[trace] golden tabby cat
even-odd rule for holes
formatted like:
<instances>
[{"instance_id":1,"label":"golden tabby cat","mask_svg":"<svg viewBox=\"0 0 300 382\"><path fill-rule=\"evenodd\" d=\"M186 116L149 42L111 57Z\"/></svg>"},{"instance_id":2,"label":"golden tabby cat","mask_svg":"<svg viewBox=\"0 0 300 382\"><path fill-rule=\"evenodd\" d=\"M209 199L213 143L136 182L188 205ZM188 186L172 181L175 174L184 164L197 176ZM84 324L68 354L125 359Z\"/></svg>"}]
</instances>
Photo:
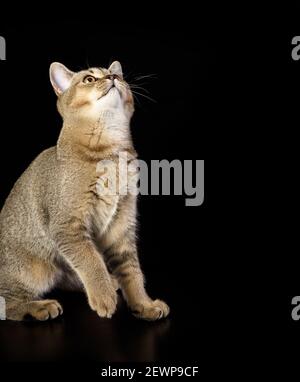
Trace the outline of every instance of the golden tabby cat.
<instances>
[{"instance_id":1,"label":"golden tabby cat","mask_svg":"<svg viewBox=\"0 0 300 382\"><path fill-rule=\"evenodd\" d=\"M109 159L111 163L117 162L119 153L126 152L131 160L136 157L130 134L130 122L134 109L133 97L129 85L124 81L120 62L114 62L108 69L94 68L74 73L58 62L50 66L50 79L58 98L57 105L63 120L63 126L56 146L44 151L38 156L15 184L0 214L0 295L6 299L7 319L22 320L28 315L40 321L55 318L62 313L62 306L55 300L44 300L43 295L56 287L85 290L91 308L101 317L111 317L116 310L117 298L116 290L119 286L130 308L137 317L148 320L154 320L168 316L169 307L162 300L153 300L147 295L137 253L136 238L136 197L133 193L110 195L102 195L96 187L100 175L96 168L99 161Z\"/></svg>"}]
</instances>

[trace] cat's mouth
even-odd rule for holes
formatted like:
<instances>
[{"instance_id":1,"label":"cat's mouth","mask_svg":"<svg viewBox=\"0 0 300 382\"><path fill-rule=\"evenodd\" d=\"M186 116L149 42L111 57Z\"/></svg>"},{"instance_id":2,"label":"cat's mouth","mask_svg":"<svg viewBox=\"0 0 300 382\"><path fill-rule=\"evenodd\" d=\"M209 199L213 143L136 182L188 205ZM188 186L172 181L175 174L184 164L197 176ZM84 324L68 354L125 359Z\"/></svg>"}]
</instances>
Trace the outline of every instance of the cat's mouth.
<instances>
[{"instance_id":1,"label":"cat's mouth","mask_svg":"<svg viewBox=\"0 0 300 382\"><path fill-rule=\"evenodd\" d=\"M118 92L118 90L115 84L113 82L107 89L98 99L99 100L103 97L107 95L112 89L116 89Z\"/></svg>"}]
</instances>

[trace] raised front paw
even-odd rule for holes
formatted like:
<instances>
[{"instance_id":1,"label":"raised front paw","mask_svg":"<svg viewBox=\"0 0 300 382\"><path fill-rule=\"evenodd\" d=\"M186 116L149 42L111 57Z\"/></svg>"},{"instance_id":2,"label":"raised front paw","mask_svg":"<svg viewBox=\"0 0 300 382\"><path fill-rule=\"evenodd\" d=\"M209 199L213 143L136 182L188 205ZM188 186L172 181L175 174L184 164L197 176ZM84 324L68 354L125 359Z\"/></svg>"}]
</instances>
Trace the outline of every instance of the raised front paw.
<instances>
[{"instance_id":1,"label":"raised front paw","mask_svg":"<svg viewBox=\"0 0 300 382\"><path fill-rule=\"evenodd\" d=\"M170 311L169 307L166 303L158 299L153 301L148 302L144 302L133 307L133 315L140 319L148 320L149 321L153 321L161 319L168 316Z\"/></svg>"},{"instance_id":2,"label":"raised front paw","mask_svg":"<svg viewBox=\"0 0 300 382\"><path fill-rule=\"evenodd\" d=\"M95 290L88 292L88 296L89 304L92 310L96 311L99 316L105 318L111 318L114 313L116 309L117 303L117 294L112 284L110 283L105 284L107 285L103 285Z\"/></svg>"}]
</instances>

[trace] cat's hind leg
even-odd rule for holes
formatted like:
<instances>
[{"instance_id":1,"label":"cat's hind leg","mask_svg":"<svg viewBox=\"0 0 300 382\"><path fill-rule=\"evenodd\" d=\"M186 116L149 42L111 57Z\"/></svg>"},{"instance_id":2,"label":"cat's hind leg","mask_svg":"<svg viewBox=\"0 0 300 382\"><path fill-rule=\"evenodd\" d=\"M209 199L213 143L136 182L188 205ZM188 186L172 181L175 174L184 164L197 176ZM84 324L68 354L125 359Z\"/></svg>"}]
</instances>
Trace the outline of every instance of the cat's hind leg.
<instances>
[{"instance_id":1,"label":"cat's hind leg","mask_svg":"<svg viewBox=\"0 0 300 382\"><path fill-rule=\"evenodd\" d=\"M54 283L55 277L54 271L51 271L49 266L38 260L34 261L28 255L27 262L22 262L21 270L11 265L3 264L0 268L0 296L5 300L5 316L7 320L21 321L29 318L43 321L55 318L63 313L61 305L55 300L43 300L42 297L46 292L51 290Z\"/></svg>"}]
</instances>

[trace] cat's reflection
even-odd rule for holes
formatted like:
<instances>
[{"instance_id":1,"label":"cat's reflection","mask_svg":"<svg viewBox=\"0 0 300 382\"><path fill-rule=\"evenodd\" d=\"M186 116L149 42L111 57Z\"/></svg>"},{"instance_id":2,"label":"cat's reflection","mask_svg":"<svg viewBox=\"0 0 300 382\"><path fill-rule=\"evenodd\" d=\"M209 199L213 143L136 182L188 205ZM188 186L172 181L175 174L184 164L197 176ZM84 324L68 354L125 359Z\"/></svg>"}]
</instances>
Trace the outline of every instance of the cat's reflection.
<instances>
[{"instance_id":1,"label":"cat's reflection","mask_svg":"<svg viewBox=\"0 0 300 382\"><path fill-rule=\"evenodd\" d=\"M166 320L148 324L142 323L142 326L139 331L132 339L128 347L128 354L126 354L126 361L136 361L141 362L146 361L150 362L152 361L156 361L159 356L160 343L162 339L166 336L169 330L171 324L170 319L166 319Z\"/></svg>"},{"instance_id":2,"label":"cat's reflection","mask_svg":"<svg viewBox=\"0 0 300 382\"><path fill-rule=\"evenodd\" d=\"M170 319L154 322L147 322L136 319L125 309L121 309L122 311L110 320L101 321L95 314L93 323L90 319L85 321L84 330L88 338L94 338L94 341L88 343L86 351L94 355L92 360L99 361L103 361L120 362L124 361L131 362L150 362L158 359L162 344L170 331L171 321ZM96 338L95 334L95 328L99 327Z\"/></svg>"},{"instance_id":3,"label":"cat's reflection","mask_svg":"<svg viewBox=\"0 0 300 382\"><path fill-rule=\"evenodd\" d=\"M146 361L150 362L159 359L161 350L170 330L171 323L170 319L154 322L147 322L133 318L124 303L120 303L120 311L111 319L102 319L89 309L82 309L78 315L74 316L75 311L67 313L65 317L57 320L45 322L25 322L19 323L7 321L2 323L0 334L0 343L5 344L5 356L16 361L58 361L75 360L99 362L103 361L110 362L134 361L139 362Z\"/></svg>"},{"instance_id":4,"label":"cat's reflection","mask_svg":"<svg viewBox=\"0 0 300 382\"><path fill-rule=\"evenodd\" d=\"M54 321L50 321L46 323L42 322L25 322L21 323L9 322L3 323L8 327L1 331L0 342L6 345L5 356L9 359L17 361L50 361L58 359L64 355L64 336L65 328L62 320L58 320Z\"/></svg>"}]
</instances>

